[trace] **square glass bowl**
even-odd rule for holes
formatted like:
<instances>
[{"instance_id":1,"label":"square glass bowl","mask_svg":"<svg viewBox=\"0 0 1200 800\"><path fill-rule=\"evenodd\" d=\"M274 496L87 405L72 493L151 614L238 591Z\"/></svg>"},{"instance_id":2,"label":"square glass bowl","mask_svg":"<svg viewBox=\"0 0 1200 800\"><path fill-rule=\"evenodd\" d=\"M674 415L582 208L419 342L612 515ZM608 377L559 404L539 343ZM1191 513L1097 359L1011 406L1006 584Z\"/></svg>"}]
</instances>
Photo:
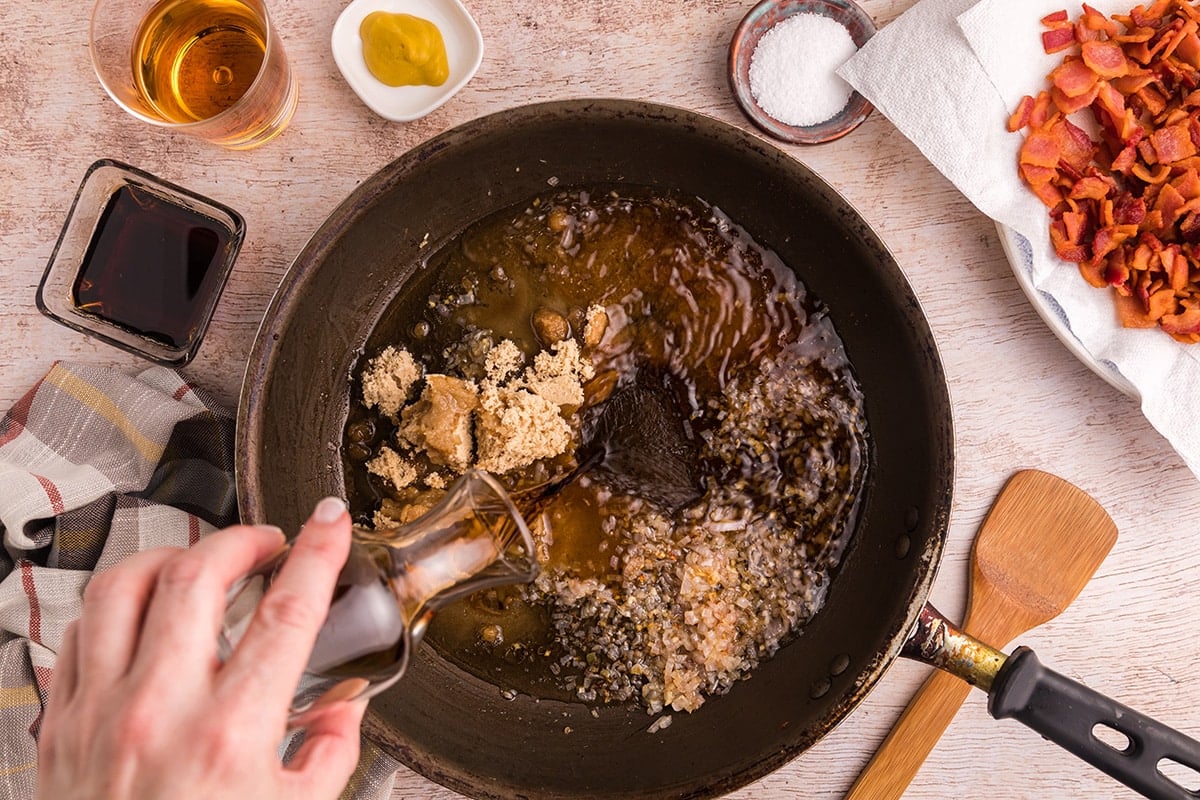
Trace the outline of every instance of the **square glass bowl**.
<instances>
[{"instance_id":1,"label":"square glass bowl","mask_svg":"<svg viewBox=\"0 0 1200 800\"><path fill-rule=\"evenodd\" d=\"M245 222L236 211L136 168L104 158L89 167L78 190L37 291L36 304L44 314L73 329L160 364L174 366L188 363L197 352L245 237Z\"/></svg>"}]
</instances>

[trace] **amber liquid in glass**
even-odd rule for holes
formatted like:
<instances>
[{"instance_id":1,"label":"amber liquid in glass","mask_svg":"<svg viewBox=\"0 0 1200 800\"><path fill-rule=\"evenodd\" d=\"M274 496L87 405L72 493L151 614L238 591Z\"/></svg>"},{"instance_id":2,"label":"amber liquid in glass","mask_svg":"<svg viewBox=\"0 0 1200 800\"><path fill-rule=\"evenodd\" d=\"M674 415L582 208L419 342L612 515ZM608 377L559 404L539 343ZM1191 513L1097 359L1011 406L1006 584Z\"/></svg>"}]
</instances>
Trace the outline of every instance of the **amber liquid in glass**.
<instances>
[{"instance_id":1,"label":"amber liquid in glass","mask_svg":"<svg viewBox=\"0 0 1200 800\"><path fill-rule=\"evenodd\" d=\"M266 32L261 18L251 6L239 0L162 0L144 18L139 28L133 50L133 69L136 86L148 104L168 122L188 123L211 118L231 107L248 91L259 74L266 51Z\"/></svg>"}]
</instances>

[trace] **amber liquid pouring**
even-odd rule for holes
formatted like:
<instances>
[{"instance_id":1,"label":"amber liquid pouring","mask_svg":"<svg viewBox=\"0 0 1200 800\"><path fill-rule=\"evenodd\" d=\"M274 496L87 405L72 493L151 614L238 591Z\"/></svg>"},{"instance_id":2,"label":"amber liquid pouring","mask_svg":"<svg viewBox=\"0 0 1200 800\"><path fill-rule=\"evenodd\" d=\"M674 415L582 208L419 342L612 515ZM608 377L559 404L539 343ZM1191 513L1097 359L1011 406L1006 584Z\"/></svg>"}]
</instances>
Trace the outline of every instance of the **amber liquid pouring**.
<instances>
[{"instance_id":1,"label":"amber liquid pouring","mask_svg":"<svg viewBox=\"0 0 1200 800\"><path fill-rule=\"evenodd\" d=\"M350 564L339 574L332 599L327 624L341 622L352 624L361 612L355 597L371 589L394 597L393 587L389 577L394 571L392 559L385 547L369 543L365 548L377 570L353 569ZM329 663L315 665L320 674L340 678L370 678L388 675L405 656L406 640L400 635L393 642L385 643L368 653ZM397 631L412 624L412 617L402 614L398 604L394 610L396 617L393 621Z\"/></svg>"},{"instance_id":2,"label":"amber liquid pouring","mask_svg":"<svg viewBox=\"0 0 1200 800\"><path fill-rule=\"evenodd\" d=\"M244 96L258 76L266 52L266 33L259 15L248 5L238 0L164 0L152 9L140 25L133 51L135 83L142 96L163 119L176 123L188 123L208 119L228 109Z\"/></svg>"},{"instance_id":3,"label":"amber liquid pouring","mask_svg":"<svg viewBox=\"0 0 1200 800\"><path fill-rule=\"evenodd\" d=\"M481 514L469 512L441 518L430 526L451 532L449 536L424 539L419 520L412 528L371 531L355 528L356 546L338 578L327 620L318 641L309 667L323 676L381 681L394 674L406 657L411 638L403 633L410 630L412 639L418 640L433 612L455 591L468 591L474 580L501 556L501 549L511 553L521 538L515 521L505 514Z\"/></svg>"}]
</instances>

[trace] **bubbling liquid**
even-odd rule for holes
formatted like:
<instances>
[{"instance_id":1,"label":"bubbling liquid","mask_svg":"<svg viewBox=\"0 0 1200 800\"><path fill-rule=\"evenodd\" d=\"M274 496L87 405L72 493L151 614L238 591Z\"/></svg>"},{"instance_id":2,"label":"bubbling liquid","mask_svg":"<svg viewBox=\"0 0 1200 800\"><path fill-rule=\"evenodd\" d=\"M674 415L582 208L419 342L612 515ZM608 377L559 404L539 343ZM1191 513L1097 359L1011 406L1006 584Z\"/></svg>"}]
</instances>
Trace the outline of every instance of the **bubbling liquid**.
<instances>
[{"instance_id":1,"label":"bubbling liquid","mask_svg":"<svg viewBox=\"0 0 1200 800\"><path fill-rule=\"evenodd\" d=\"M817 609L855 523L869 458L861 394L828 313L779 258L718 210L700 200L623 187L550 193L476 223L431 256L426 269L373 335L367 354L387 344L402 344L433 370L478 379L487 345L510 338L529 356L545 346L532 319L548 311L566 320L570 335L580 335L589 306L604 306L609 325L590 355L597 376L588 388L599 406L610 393L650 372L668 375L682 423L698 444L697 470L704 489L701 499L685 508L665 510L623 483L590 472L562 491L538 519L545 549L542 575L533 586L483 592L439 612L426 636L444 657L505 689L590 702L640 702L653 712L667 705L692 711L710 694L720 693L793 636ZM395 431L391 422L359 404L351 410L345 445L352 511L363 521L392 491L362 467ZM501 476L516 489L559 477L574 465L570 457Z\"/></svg>"}]
</instances>

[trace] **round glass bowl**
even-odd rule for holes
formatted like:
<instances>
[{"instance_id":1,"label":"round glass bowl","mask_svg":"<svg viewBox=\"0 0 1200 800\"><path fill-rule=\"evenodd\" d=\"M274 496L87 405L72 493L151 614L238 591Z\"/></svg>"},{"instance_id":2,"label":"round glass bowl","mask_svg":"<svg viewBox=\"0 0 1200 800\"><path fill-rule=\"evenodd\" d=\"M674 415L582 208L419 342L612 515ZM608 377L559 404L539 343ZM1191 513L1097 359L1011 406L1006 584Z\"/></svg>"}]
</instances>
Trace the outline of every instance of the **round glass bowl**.
<instances>
[{"instance_id":1,"label":"round glass bowl","mask_svg":"<svg viewBox=\"0 0 1200 800\"><path fill-rule=\"evenodd\" d=\"M751 92L749 74L751 60L760 40L771 28L791 16L806 13L819 15L832 19L845 27L856 47L860 48L874 35L876 28L870 16L852 0L764 0L748 12L736 29L731 40L728 59L728 70L730 85L739 107L756 126L776 139L796 144L820 144L843 136L862 123L874 108L861 94L853 91L842 110L827 120L808 126L789 125L771 117L760 106Z\"/></svg>"}]
</instances>

